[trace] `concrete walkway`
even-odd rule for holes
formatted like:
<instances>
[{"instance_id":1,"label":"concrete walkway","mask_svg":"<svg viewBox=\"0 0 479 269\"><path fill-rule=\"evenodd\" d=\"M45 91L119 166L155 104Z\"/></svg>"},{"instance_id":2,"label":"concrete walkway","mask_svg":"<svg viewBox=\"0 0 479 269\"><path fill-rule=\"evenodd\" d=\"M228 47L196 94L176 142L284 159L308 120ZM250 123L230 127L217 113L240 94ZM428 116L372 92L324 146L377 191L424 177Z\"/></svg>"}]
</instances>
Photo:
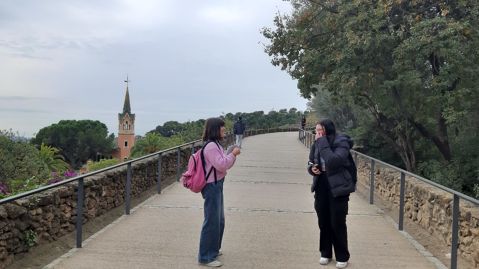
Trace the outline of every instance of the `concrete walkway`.
<instances>
[{"instance_id":1,"label":"concrete walkway","mask_svg":"<svg viewBox=\"0 0 479 269\"><path fill-rule=\"evenodd\" d=\"M226 225L223 243L223 256L219 259L224 262L224 268L335 268L334 262L325 267L319 265L317 220L313 205L313 197L309 190L311 178L305 171L308 151L297 139L297 133L276 133L256 136L245 139L242 153L228 175L224 186ZM192 193L178 184L174 184L163 191L162 195L156 195L133 210L130 216L124 216L86 241L83 248L73 250L51 264L46 268L126 268L206 268L197 264L199 237L203 216L201 195ZM442 268L423 255L377 208L356 195L352 195L348 219L349 241L351 256L349 268L387 269L398 268Z\"/></svg>"}]
</instances>

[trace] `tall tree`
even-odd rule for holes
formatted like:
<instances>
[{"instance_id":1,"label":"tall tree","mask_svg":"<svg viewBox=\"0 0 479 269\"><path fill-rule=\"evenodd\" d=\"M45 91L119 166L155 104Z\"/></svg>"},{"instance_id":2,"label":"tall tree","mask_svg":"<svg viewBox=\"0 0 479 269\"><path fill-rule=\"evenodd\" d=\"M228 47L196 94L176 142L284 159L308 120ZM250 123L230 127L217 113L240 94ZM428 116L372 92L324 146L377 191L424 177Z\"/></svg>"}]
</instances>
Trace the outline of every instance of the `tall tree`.
<instances>
[{"instance_id":1,"label":"tall tree","mask_svg":"<svg viewBox=\"0 0 479 269\"><path fill-rule=\"evenodd\" d=\"M88 120L63 120L57 123L41 129L31 143L38 145L45 144L60 149L61 154L73 168L78 168L89 159L95 159L97 154L106 155L110 154L114 146L114 138L113 134L108 137L108 130L105 124L98 121Z\"/></svg>"},{"instance_id":2,"label":"tall tree","mask_svg":"<svg viewBox=\"0 0 479 269\"><path fill-rule=\"evenodd\" d=\"M373 0L343 1L329 0L323 1L291 0L295 11L289 16L277 15L275 19L275 29L263 29L263 35L272 41L265 49L272 58L272 63L289 72L297 80L302 96L310 98L316 94L319 86L328 90L333 98L347 102L353 102L369 112L375 120L377 131L391 144L401 157L407 169L416 171L417 157L417 139L423 139L433 147L447 163L453 158L450 142L450 127L460 121L460 116L471 109L471 100L478 100L478 92L473 85L478 85L477 73L479 56L476 50L479 44L478 31L473 25L477 24L478 5L476 1L417 1Z\"/></svg>"}]
</instances>

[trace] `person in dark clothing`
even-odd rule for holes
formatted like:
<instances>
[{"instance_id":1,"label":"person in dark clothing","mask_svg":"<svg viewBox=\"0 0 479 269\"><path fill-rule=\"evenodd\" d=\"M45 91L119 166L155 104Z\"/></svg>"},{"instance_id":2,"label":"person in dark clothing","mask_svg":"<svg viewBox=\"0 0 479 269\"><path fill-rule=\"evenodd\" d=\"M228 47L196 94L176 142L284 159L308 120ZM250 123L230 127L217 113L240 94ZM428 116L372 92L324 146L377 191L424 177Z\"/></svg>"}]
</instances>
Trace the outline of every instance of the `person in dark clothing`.
<instances>
[{"instance_id":1,"label":"person in dark clothing","mask_svg":"<svg viewBox=\"0 0 479 269\"><path fill-rule=\"evenodd\" d=\"M355 176L348 171L348 167L353 165L349 150L352 148L352 141L348 136L337 134L334 124L331 120L326 119L320 122L316 125L316 139L310 150L308 171L313 177L313 183L310 190L314 193L315 202L314 204L318 219L318 224L320 231L320 236L319 249L321 254L320 265L326 265L331 261L334 249L337 268L346 268L350 257L348 248L346 218L348 211L349 194L355 190Z\"/></svg>"},{"instance_id":2,"label":"person in dark clothing","mask_svg":"<svg viewBox=\"0 0 479 269\"><path fill-rule=\"evenodd\" d=\"M243 121L242 122L242 117L239 117L237 121L235 123L233 127L233 131L236 138L236 143L235 143L240 149L242 145L242 141L243 137L246 127Z\"/></svg>"},{"instance_id":3,"label":"person in dark clothing","mask_svg":"<svg viewBox=\"0 0 479 269\"><path fill-rule=\"evenodd\" d=\"M305 137L305 132L306 122L306 118L303 114L301 121L301 130L302 130L300 134L300 140L303 141Z\"/></svg>"}]
</instances>

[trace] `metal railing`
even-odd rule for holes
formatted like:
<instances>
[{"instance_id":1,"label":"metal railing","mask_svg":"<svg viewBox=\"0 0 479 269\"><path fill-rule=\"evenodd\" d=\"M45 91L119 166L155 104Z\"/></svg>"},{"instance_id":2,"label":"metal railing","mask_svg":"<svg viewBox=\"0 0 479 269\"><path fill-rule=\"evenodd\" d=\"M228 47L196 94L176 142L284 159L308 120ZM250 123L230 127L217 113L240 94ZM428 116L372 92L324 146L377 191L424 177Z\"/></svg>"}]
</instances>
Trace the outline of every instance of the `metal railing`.
<instances>
[{"instance_id":1,"label":"metal railing","mask_svg":"<svg viewBox=\"0 0 479 269\"><path fill-rule=\"evenodd\" d=\"M375 167L376 163L386 166L400 173L400 193L399 202L400 204L398 220L398 229L403 232L404 225L405 188L406 176L407 175L427 184L453 195L452 224L451 255L451 260L450 269L457 269L457 254L459 238L459 226L460 206L459 208L460 199L467 201L479 207L479 200L473 198L444 186L425 178L405 170L379 160L369 156L353 150L351 150L354 156L354 160L357 164L358 156L359 156L370 161L370 179L369 184L370 188L369 197L369 203L374 205ZM308 149L315 140L314 133L300 129L299 132L299 139Z\"/></svg>"},{"instance_id":2,"label":"metal railing","mask_svg":"<svg viewBox=\"0 0 479 269\"><path fill-rule=\"evenodd\" d=\"M132 168L132 164L152 157L158 157L157 191L159 193L161 193L161 183L162 179L161 166L162 157L164 154L176 151L179 152L184 148L191 146L193 151L196 144L200 144L201 140L197 140L188 143L150 154L134 159L125 161L121 163L112 166L88 173L80 175L76 177L59 182L22 193L5 198L0 200L0 205L16 201L16 200L34 195L52 189L67 185L68 184L77 182L77 205L76 228L76 248L82 248L82 237L83 215L84 200L85 196L84 185L85 178L89 177L118 168L126 166L127 168L127 174L125 188L125 214L130 215L131 197L131 186L133 173ZM180 169L177 167L176 179L179 180L179 175ZM180 161L179 159L180 155L178 154L177 166L179 166Z\"/></svg>"},{"instance_id":3,"label":"metal railing","mask_svg":"<svg viewBox=\"0 0 479 269\"><path fill-rule=\"evenodd\" d=\"M195 153L195 146L199 147L203 143L200 139L180 145L134 159L123 162L112 166L88 173L69 179L29 191L11 196L0 200L0 205L13 202L19 199L28 197L48 190L57 188L68 184L77 182L77 213L75 231L76 229L76 247L81 249L82 245L83 208L84 206L85 191L84 182L86 178L110 171L114 169L126 166L127 168L127 174L125 186L125 214L130 215L131 197L131 188L133 173L132 164L150 158L157 158L157 176L156 180L157 188L157 193L160 194L162 190L161 186L162 178L162 173L161 169L163 156L168 153L174 153L176 150L176 181L179 181L183 167L181 167L181 150L186 148L191 147L191 154ZM255 135L274 132L280 132L297 131L299 128L270 128L268 129L247 130L245 133L245 137ZM235 138L233 134L228 134L225 139L225 144L228 145L233 144Z\"/></svg>"}]
</instances>

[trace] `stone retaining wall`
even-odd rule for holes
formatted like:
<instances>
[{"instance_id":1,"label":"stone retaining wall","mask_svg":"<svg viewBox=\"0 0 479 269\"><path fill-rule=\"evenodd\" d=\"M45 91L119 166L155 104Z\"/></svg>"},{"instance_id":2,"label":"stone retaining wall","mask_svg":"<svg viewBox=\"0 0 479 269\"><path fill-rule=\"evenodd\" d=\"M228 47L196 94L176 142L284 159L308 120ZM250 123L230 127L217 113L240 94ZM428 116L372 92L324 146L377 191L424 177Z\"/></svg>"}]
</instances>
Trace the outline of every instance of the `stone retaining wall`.
<instances>
[{"instance_id":1,"label":"stone retaining wall","mask_svg":"<svg viewBox=\"0 0 479 269\"><path fill-rule=\"evenodd\" d=\"M71 183L63 186L5 204L0 206L0 268L5 268L12 263L15 254L28 251L30 247L54 240L75 230L77 197L77 183ZM83 214L85 223L124 203L127 168L125 166L85 178L84 185L85 196ZM157 181L157 157L152 158L132 163L132 173L131 198L136 196L156 185ZM171 178L176 176L177 151L162 155L162 180L169 178L173 182ZM191 153L191 148L187 148L181 151L180 167L184 168Z\"/></svg>"},{"instance_id":2,"label":"stone retaining wall","mask_svg":"<svg viewBox=\"0 0 479 269\"><path fill-rule=\"evenodd\" d=\"M406 176L405 209L404 220L413 222L425 229L430 235L439 239L447 246L451 246L452 222L452 215L453 195L418 180L412 177ZM473 205L460 199L459 249L458 254L476 266L479 264L479 207ZM376 164L375 170L375 183L374 198L379 199L389 207L399 208L400 185L400 173L384 166ZM358 157L358 191L369 196L370 174L370 162Z\"/></svg>"}]
</instances>

